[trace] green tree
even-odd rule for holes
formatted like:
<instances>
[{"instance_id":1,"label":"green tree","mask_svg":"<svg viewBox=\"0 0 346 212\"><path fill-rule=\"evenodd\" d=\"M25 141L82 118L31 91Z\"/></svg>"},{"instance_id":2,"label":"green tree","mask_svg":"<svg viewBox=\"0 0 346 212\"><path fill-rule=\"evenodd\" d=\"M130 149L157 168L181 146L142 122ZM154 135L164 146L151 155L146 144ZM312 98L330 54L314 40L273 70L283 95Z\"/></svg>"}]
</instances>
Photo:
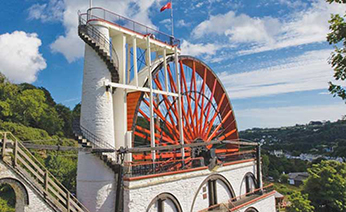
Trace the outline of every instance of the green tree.
<instances>
[{"instance_id":1,"label":"green tree","mask_svg":"<svg viewBox=\"0 0 346 212\"><path fill-rule=\"evenodd\" d=\"M63 130L65 136L70 137L72 136L72 119L73 119L72 115L72 111L67 107L61 104L57 104L56 106L55 104L55 108L58 114L59 118L61 118L62 119L64 123Z\"/></svg>"},{"instance_id":2,"label":"green tree","mask_svg":"<svg viewBox=\"0 0 346 212\"><path fill-rule=\"evenodd\" d=\"M288 181L288 175L286 174L281 174L280 179L281 183L287 183Z\"/></svg>"},{"instance_id":3,"label":"green tree","mask_svg":"<svg viewBox=\"0 0 346 212\"><path fill-rule=\"evenodd\" d=\"M266 177L268 176L269 166L270 163L268 155L263 154L262 157L262 168L263 176Z\"/></svg>"},{"instance_id":4,"label":"green tree","mask_svg":"<svg viewBox=\"0 0 346 212\"><path fill-rule=\"evenodd\" d=\"M346 163L342 163L335 161L321 161L321 164L315 164L310 168L308 170L310 176L305 183L304 187L304 191L309 195L309 199L311 200L317 211L334 211L339 212L346 211Z\"/></svg>"},{"instance_id":5,"label":"green tree","mask_svg":"<svg viewBox=\"0 0 346 212\"><path fill-rule=\"evenodd\" d=\"M344 17L346 15L332 14L329 22L331 27L329 27L330 31L327 36L327 40L329 44L334 45L334 51L332 54L329 62L334 70L334 79L337 81L344 81L346 78L346 60L345 56L346 52L346 23ZM334 96L338 96L345 100L346 98L346 92L345 88L341 85L335 84L329 81L329 90ZM346 3L346 0L327 0L327 2L332 3Z\"/></svg>"},{"instance_id":6,"label":"green tree","mask_svg":"<svg viewBox=\"0 0 346 212\"><path fill-rule=\"evenodd\" d=\"M308 199L308 195L306 194L301 194L301 192L293 192L292 194L288 196L288 199L291 203L290 207L288 207L287 211L290 212L312 212L314 211L314 207L311 205L311 201Z\"/></svg>"},{"instance_id":7,"label":"green tree","mask_svg":"<svg viewBox=\"0 0 346 212\"><path fill-rule=\"evenodd\" d=\"M77 162L77 158L66 157L62 155L63 156L59 156L58 154L51 154L53 155L49 155L45 161L45 165L52 174L68 189L72 192L76 192L76 178ZM75 157L77 157L77 154L74 154ZM67 153L69 152L64 152Z\"/></svg>"},{"instance_id":8,"label":"green tree","mask_svg":"<svg viewBox=\"0 0 346 212\"><path fill-rule=\"evenodd\" d=\"M344 162L346 162L346 139L338 139L336 140L337 144L337 148L335 148L334 156L341 157L343 158Z\"/></svg>"}]
</instances>

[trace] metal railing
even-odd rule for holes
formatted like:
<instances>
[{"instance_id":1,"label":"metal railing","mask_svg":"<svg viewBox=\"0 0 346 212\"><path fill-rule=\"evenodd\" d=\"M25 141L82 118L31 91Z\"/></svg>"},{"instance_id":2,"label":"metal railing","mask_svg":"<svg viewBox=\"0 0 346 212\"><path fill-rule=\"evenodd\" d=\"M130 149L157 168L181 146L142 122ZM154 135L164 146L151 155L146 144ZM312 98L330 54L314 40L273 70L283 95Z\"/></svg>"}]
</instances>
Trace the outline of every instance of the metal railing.
<instances>
[{"instance_id":1,"label":"metal railing","mask_svg":"<svg viewBox=\"0 0 346 212\"><path fill-rule=\"evenodd\" d=\"M218 155L218 159L224 163L235 161L243 160L252 159L256 157L256 150L249 150L245 151L242 151L231 153L222 154Z\"/></svg>"},{"instance_id":2,"label":"metal railing","mask_svg":"<svg viewBox=\"0 0 346 212\"><path fill-rule=\"evenodd\" d=\"M196 168L205 167L209 166L205 164L205 158L201 157L194 157L196 158L178 159L172 159L154 162L150 161L145 161L125 162L124 165L125 173L126 177L135 177L147 175L150 175L166 173L183 170L189 170L193 171ZM229 163L239 161L243 161L249 159L256 159L256 150L247 150L245 151L241 151L232 153L216 154L217 161L217 165L221 166L225 165L229 165ZM150 151L146 154L150 155Z\"/></svg>"},{"instance_id":3,"label":"metal railing","mask_svg":"<svg viewBox=\"0 0 346 212\"><path fill-rule=\"evenodd\" d=\"M92 144L92 148L99 149L111 149L115 150L115 147L106 142L102 139L100 138L96 135L91 132L85 127L80 124L80 120L79 119L75 119L74 121L73 119L73 129L74 133L80 136L83 136L84 140L85 139Z\"/></svg>"},{"instance_id":4,"label":"metal railing","mask_svg":"<svg viewBox=\"0 0 346 212\"><path fill-rule=\"evenodd\" d=\"M111 44L110 40L97 29L93 26L90 24L88 24L87 18L88 18L86 13L82 13L84 14L79 14L79 31L84 33L87 35L105 51L108 52L109 55L113 61L113 65L114 65L116 70L118 70L119 61L118 56L115 50Z\"/></svg>"},{"instance_id":5,"label":"metal railing","mask_svg":"<svg viewBox=\"0 0 346 212\"><path fill-rule=\"evenodd\" d=\"M7 164L12 167L15 171L24 176L38 191L42 195L51 202L51 203L62 211L73 212L88 211L88 209L79 202L77 198L70 193L39 161L31 154L29 150L25 148L23 144L10 132L0 132L1 148L1 152L2 160Z\"/></svg>"},{"instance_id":6,"label":"metal railing","mask_svg":"<svg viewBox=\"0 0 346 212\"><path fill-rule=\"evenodd\" d=\"M175 37L159 31L130 19L100 7L94 7L87 10L88 19L87 17L87 21L94 20L104 20L113 24L115 24L121 27L123 27L137 33L150 36L151 38L167 44L169 45L176 46L180 49L180 40L175 38Z\"/></svg>"},{"instance_id":7,"label":"metal railing","mask_svg":"<svg viewBox=\"0 0 346 212\"><path fill-rule=\"evenodd\" d=\"M175 160L174 159L163 161L153 162L149 162L131 163L125 162L124 166L125 172L125 176L128 177L135 177L149 175L165 173L184 170L192 169L201 167L205 166L204 163L204 158L202 157L197 157L199 158L194 158Z\"/></svg>"}]
</instances>

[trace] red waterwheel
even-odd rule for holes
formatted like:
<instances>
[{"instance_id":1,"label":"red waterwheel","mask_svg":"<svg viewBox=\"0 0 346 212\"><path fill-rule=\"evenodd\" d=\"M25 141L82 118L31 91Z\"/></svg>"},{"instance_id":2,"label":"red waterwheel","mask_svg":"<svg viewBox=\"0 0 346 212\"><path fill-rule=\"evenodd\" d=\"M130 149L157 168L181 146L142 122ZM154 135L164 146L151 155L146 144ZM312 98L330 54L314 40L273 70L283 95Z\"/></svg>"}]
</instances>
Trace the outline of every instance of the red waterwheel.
<instances>
[{"instance_id":1,"label":"red waterwheel","mask_svg":"<svg viewBox=\"0 0 346 212\"><path fill-rule=\"evenodd\" d=\"M215 73L205 64L196 58L185 56L179 56L178 67L180 71L180 84L182 100L182 117L184 141L187 144L197 142L208 142L214 140L231 140L238 139L238 133L233 110L227 93ZM170 96L154 94L154 100L155 142L156 146L160 146L175 145L179 144L180 138L179 125L178 98ZM134 132L134 147L145 146L150 146L150 105L149 94L145 93L136 92L128 94L128 128ZM167 83L165 76L165 71L163 63L159 64L153 71L153 88L159 90L166 90L166 86L170 92L178 93L178 89L175 70L174 57L172 56L167 58ZM163 160L175 158L180 159L181 155L179 151L162 151L157 153L156 159ZM216 150L216 153L223 153L238 151L238 146L230 145L224 145L223 147ZM150 154L133 154L134 161L152 159ZM191 154L187 147L185 156L190 158Z\"/></svg>"}]
</instances>

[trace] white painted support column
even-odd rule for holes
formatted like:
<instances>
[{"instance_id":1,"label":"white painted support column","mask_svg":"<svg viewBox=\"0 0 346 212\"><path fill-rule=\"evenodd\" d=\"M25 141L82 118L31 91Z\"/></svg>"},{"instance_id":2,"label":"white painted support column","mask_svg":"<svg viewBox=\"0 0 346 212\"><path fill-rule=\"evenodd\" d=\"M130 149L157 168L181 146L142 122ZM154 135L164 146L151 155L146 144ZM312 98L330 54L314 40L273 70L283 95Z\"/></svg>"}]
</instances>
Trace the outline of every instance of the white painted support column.
<instances>
[{"instance_id":1,"label":"white painted support column","mask_svg":"<svg viewBox=\"0 0 346 212\"><path fill-rule=\"evenodd\" d=\"M154 115L153 100L154 102L153 93L152 81L151 64L151 54L150 43L150 39L148 35L147 40L147 60L146 62L148 67L149 73L148 79L150 90L150 131L151 147L155 147L155 136ZM156 151L154 150L153 149L151 153L152 155L152 160L155 161L156 159Z\"/></svg>"},{"instance_id":2,"label":"white painted support column","mask_svg":"<svg viewBox=\"0 0 346 212\"><path fill-rule=\"evenodd\" d=\"M184 143L183 125L182 112L181 92L180 81L180 70L178 62L178 58L177 47L174 48L175 62L176 77L178 92L178 108L179 122L180 140L180 144L183 145ZM182 158L183 160L185 156L185 152L184 148L181 149Z\"/></svg>"},{"instance_id":3,"label":"white painted support column","mask_svg":"<svg viewBox=\"0 0 346 212\"><path fill-rule=\"evenodd\" d=\"M132 133L134 132L130 131L127 131L126 134L126 148L132 148ZM125 156L125 161L128 162L132 162L132 153L127 153Z\"/></svg>"},{"instance_id":4,"label":"white painted support column","mask_svg":"<svg viewBox=\"0 0 346 212\"><path fill-rule=\"evenodd\" d=\"M114 122L115 148L118 149L121 147L125 147L126 143L127 121L127 100L126 89L117 88L113 96L113 100ZM114 48L117 53L119 61L119 71L118 69L119 77L119 84L126 84L126 45L126 36L123 34L122 34L112 37L112 43Z\"/></svg>"},{"instance_id":5,"label":"white painted support column","mask_svg":"<svg viewBox=\"0 0 346 212\"><path fill-rule=\"evenodd\" d=\"M126 84L129 84L130 83L131 75L131 71L130 73L131 69L131 51L130 51L131 49L128 43L127 48L127 73L126 71L127 79Z\"/></svg>"},{"instance_id":6,"label":"white painted support column","mask_svg":"<svg viewBox=\"0 0 346 212\"><path fill-rule=\"evenodd\" d=\"M168 88L169 90L168 85L168 77L167 68L167 64L166 55L167 57L166 52L166 48L164 48L163 53L164 66L165 82L165 87L167 92L169 91Z\"/></svg>"},{"instance_id":7,"label":"white painted support column","mask_svg":"<svg viewBox=\"0 0 346 212\"><path fill-rule=\"evenodd\" d=\"M138 74L137 59L137 41L136 36L133 36L133 66L134 76L135 86L138 87Z\"/></svg>"}]
</instances>

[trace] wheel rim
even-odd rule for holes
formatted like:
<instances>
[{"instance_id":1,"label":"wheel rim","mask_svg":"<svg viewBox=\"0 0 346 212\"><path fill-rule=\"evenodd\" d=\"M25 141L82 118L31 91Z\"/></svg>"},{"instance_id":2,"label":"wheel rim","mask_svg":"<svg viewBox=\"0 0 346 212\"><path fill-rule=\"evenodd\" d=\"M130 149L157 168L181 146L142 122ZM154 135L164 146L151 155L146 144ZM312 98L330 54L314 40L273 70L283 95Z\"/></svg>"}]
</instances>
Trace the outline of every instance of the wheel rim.
<instances>
[{"instance_id":1,"label":"wheel rim","mask_svg":"<svg viewBox=\"0 0 346 212\"><path fill-rule=\"evenodd\" d=\"M229 98L219 79L209 67L198 59L187 56L179 56L178 67L180 71L180 84L182 100L182 116L184 139L185 144L197 142L208 142L212 140L233 140L238 139L238 132L235 118ZM162 95L154 95L155 142L156 146L179 145L178 106L178 101L177 97ZM137 102L127 102L131 105L136 105L136 109L134 113L131 129L134 133L134 147L145 146L150 146L150 102L148 94L142 92ZM172 56L167 58L167 85L169 92L177 92L176 75L175 70L174 57ZM153 88L159 90L165 90L166 87L164 66L162 62L153 70ZM238 146L231 145L226 145L216 153L233 152L238 150ZM157 153L157 159L163 159L172 157L172 150L170 154L163 152ZM143 159L149 159L151 155L134 155L134 160ZM174 152L173 157L179 158L181 154ZM185 149L188 153L189 149ZM190 156L189 152L187 156Z\"/></svg>"}]
</instances>

